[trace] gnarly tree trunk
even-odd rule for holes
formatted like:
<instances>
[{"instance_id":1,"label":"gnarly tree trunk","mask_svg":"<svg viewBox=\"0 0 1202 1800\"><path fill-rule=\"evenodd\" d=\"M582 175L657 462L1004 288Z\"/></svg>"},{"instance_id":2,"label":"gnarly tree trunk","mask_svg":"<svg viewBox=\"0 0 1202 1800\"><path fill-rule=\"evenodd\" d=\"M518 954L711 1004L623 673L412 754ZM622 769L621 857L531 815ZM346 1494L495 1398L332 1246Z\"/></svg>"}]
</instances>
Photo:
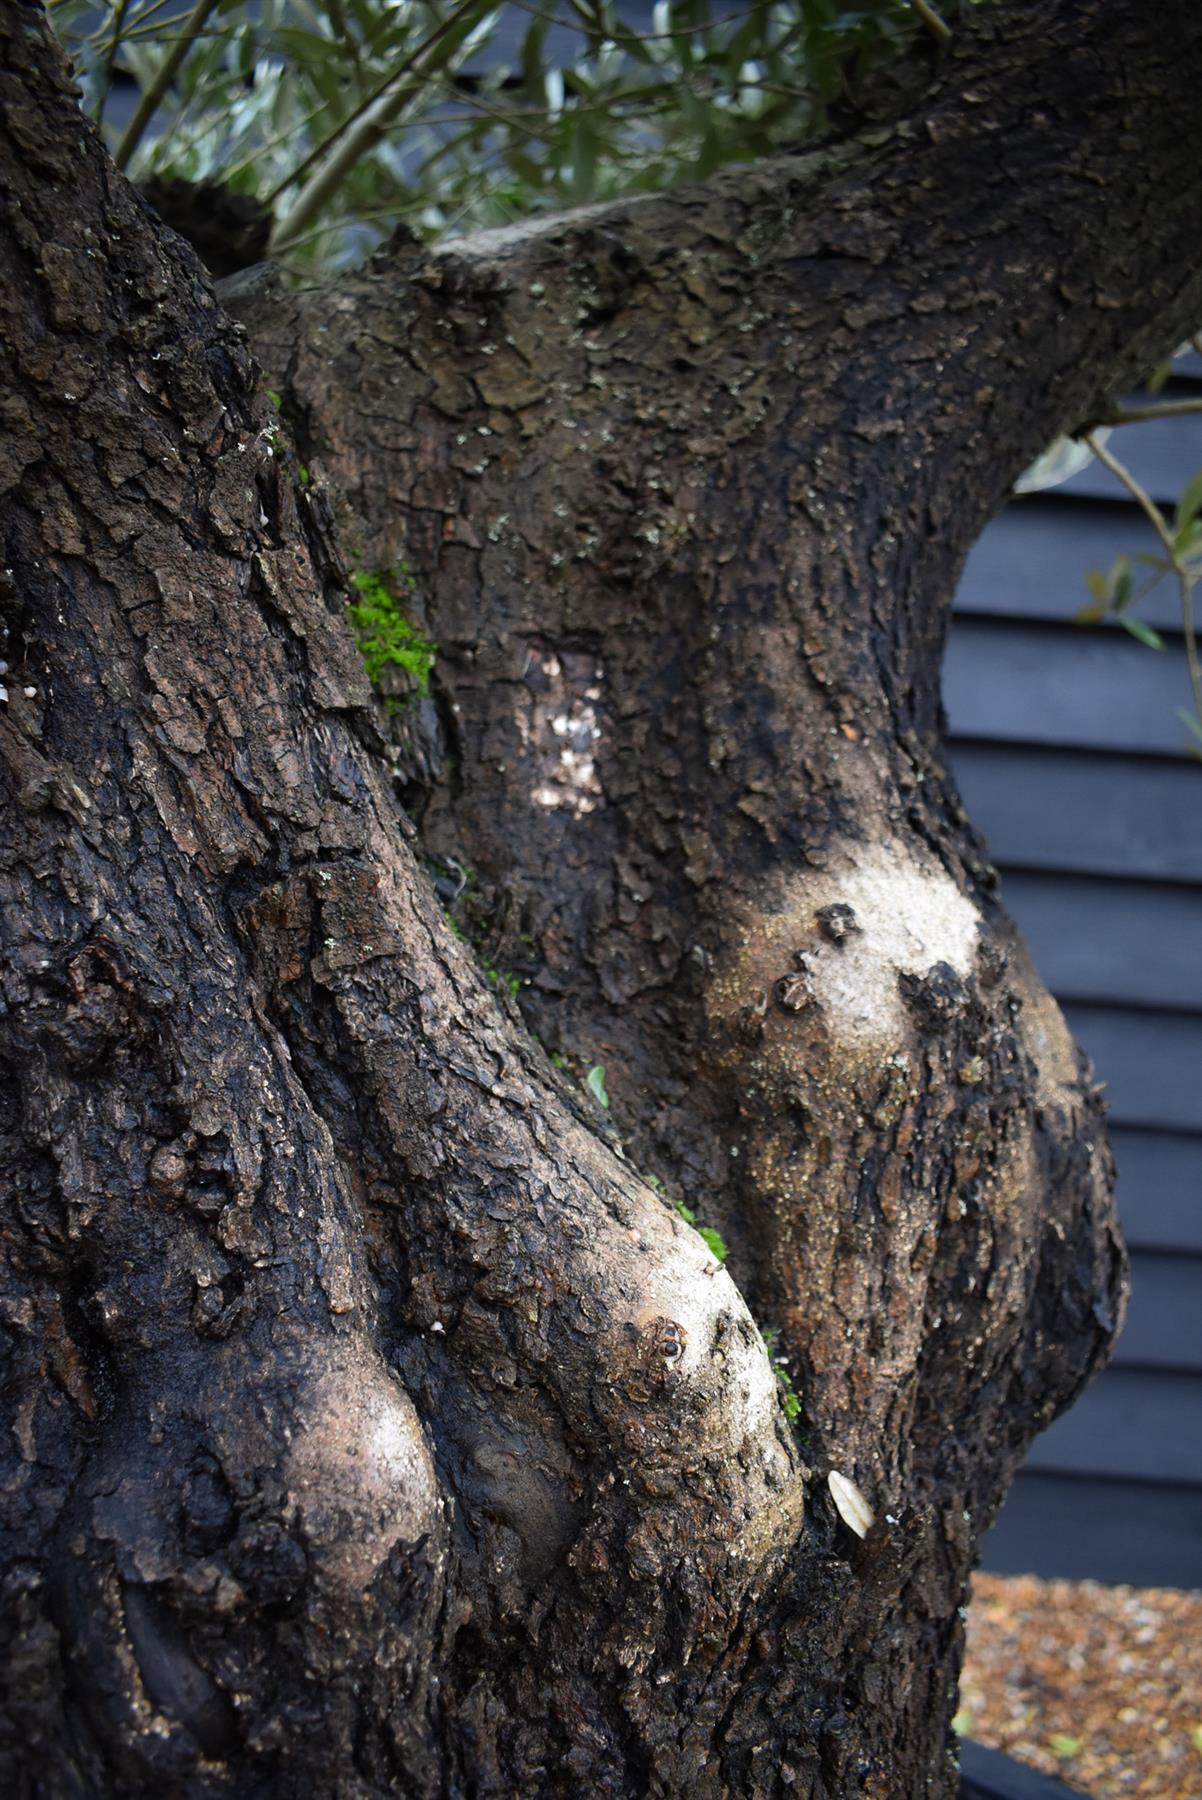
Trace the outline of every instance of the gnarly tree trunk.
<instances>
[{"instance_id":1,"label":"gnarly tree trunk","mask_svg":"<svg viewBox=\"0 0 1202 1800\"><path fill-rule=\"evenodd\" d=\"M965 1587L978 1539L1031 1435L1097 1368L1121 1312L1123 1282L1096 1091L996 900L994 879L940 763L937 676L944 617L962 556L1025 459L1202 314L1191 138L1202 29L1193 7L1049 0L985 16L913 92L818 151L667 195L429 252L403 245L336 290L240 301L312 478L304 485L239 334L180 242L156 227L82 123L35 12L3 9L5 704L0 710L0 1133L3 1137L6 1691L0 1751L10 1791L35 1795L947 1795L955 1783L949 1740ZM367 564L413 570L413 605L438 638L443 760L396 803L364 676L341 623L347 583L330 522L339 505ZM419 858L474 871L469 915L493 962L519 973L525 1025L444 917ZM573 1061L605 1063L620 1142L537 1042ZM877 1516L861 1544L828 1501L829 1470L858 1482ZM779 1328L802 1406L790 1422L756 1323ZM639 1169L665 1183L731 1243L725 1268Z\"/></svg>"}]
</instances>

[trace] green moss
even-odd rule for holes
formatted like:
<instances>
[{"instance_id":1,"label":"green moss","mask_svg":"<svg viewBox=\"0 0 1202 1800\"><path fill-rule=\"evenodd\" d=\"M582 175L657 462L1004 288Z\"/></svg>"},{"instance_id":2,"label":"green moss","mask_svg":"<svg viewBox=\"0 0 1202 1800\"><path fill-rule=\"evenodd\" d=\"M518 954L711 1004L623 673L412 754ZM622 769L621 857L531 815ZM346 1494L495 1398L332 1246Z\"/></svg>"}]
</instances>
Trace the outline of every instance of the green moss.
<instances>
[{"instance_id":1,"label":"green moss","mask_svg":"<svg viewBox=\"0 0 1202 1800\"><path fill-rule=\"evenodd\" d=\"M495 988L506 988L515 999L521 987L521 979L518 975L500 970L489 964L481 962L482 971L489 984Z\"/></svg>"},{"instance_id":2,"label":"green moss","mask_svg":"<svg viewBox=\"0 0 1202 1800\"><path fill-rule=\"evenodd\" d=\"M698 1233L719 1263L725 1262L728 1255L728 1247L720 1233L714 1228L703 1226L698 1226Z\"/></svg>"},{"instance_id":3,"label":"green moss","mask_svg":"<svg viewBox=\"0 0 1202 1800\"><path fill-rule=\"evenodd\" d=\"M771 1325L761 1328L761 1333L773 1372L782 1391L782 1399L785 1412L790 1422L795 1424L801 1414L801 1402L789 1371L788 1359L778 1355L779 1330Z\"/></svg>"},{"instance_id":4,"label":"green moss","mask_svg":"<svg viewBox=\"0 0 1202 1800\"><path fill-rule=\"evenodd\" d=\"M729 1249L722 1235L714 1228L697 1224L697 1212L681 1201L675 1199L673 1203L679 1216L695 1229L719 1264L725 1262L729 1254ZM662 1185L656 1182L657 1189Z\"/></svg>"},{"instance_id":5,"label":"green moss","mask_svg":"<svg viewBox=\"0 0 1202 1800\"><path fill-rule=\"evenodd\" d=\"M403 566L396 575L381 571L358 570L350 577L359 597L348 605L348 614L369 679L376 686L387 667L401 667L413 678L421 695L429 693L429 679L438 648L422 636L401 611L392 585L413 585Z\"/></svg>"}]
</instances>

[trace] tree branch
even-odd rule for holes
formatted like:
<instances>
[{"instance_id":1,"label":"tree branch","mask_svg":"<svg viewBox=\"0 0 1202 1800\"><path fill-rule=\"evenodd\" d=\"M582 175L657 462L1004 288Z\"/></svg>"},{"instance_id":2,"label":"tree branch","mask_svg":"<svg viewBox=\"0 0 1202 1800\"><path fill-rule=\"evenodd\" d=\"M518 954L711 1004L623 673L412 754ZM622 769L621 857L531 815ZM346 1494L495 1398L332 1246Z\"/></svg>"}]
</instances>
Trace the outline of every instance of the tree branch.
<instances>
[{"instance_id":1,"label":"tree branch","mask_svg":"<svg viewBox=\"0 0 1202 1800\"><path fill-rule=\"evenodd\" d=\"M1184 641L1196 719L1202 723L1202 664L1199 659L1193 605L1193 594L1198 578L1183 562L1172 531L1163 513L1126 465L1113 455L1094 430L1083 434L1083 440L1097 458L1120 482L1143 512L1162 544L1178 585Z\"/></svg>"},{"instance_id":2,"label":"tree branch","mask_svg":"<svg viewBox=\"0 0 1202 1800\"><path fill-rule=\"evenodd\" d=\"M0 1298L16 1329L22 1420L0 1443L8 1554L37 1572L13 1628L30 1672L17 1715L38 1740L20 1764L63 1793L117 1785L150 1794L219 1783L241 1793L268 1782L335 1793L359 1759L365 1790L434 1793L451 1766L506 1768L508 1721L562 1747L552 1693L523 1695L511 1619L526 1623L553 1575L564 1595L539 1615L539 1651L572 1675L588 1788L625 1792L656 1739L659 1679L633 1694L629 1646L684 1689L717 1697L749 1655L764 1582L799 1554L803 1483L763 1344L732 1281L697 1235L589 1128L584 1108L487 988L421 875L382 770L359 738L365 678L335 609L344 578L327 517L302 488L243 341L172 234L158 227L80 118L67 72L43 20L0 0L0 167L14 203L0 219L0 358L13 404L0 485L7 559L0 622L23 667L0 711L0 1085L6 1166ZM68 1656L89 1696L70 1732L53 1729L68 1712ZM658 1609L645 1600L680 1583L707 1605ZM722 1557L701 1571L715 1516L725 1521ZM470 1616L473 1640L462 1684L456 1638ZM487 1680L496 1697L453 1742ZM485 1774L492 1792L522 1791L522 1778ZM594 1727L623 1706L621 1742Z\"/></svg>"},{"instance_id":3,"label":"tree branch","mask_svg":"<svg viewBox=\"0 0 1202 1800\"><path fill-rule=\"evenodd\" d=\"M1092 420L1089 428L1092 432L1099 426L1109 426L1114 427L1156 421L1160 419L1182 417L1202 413L1202 400L1191 399L1133 406L1117 407L1108 413Z\"/></svg>"},{"instance_id":4,"label":"tree branch","mask_svg":"<svg viewBox=\"0 0 1202 1800\"><path fill-rule=\"evenodd\" d=\"M266 197L269 206L316 162L319 166L272 231L271 253L282 253L298 240L325 204L336 193L356 164L400 122L407 104L420 93L425 76L449 38L458 41L489 8L487 0L462 0L372 93Z\"/></svg>"},{"instance_id":5,"label":"tree branch","mask_svg":"<svg viewBox=\"0 0 1202 1800\"><path fill-rule=\"evenodd\" d=\"M329 295L278 296L264 334L312 480L302 493L239 336L82 127L44 36L1 0L0 151L11 187L1 340L17 398L4 468L10 633L39 679L17 686L0 735L4 907L19 936L4 970L4 1121L31 1178L7 1216L34 1294L5 1295L35 1396L60 1382L80 1416L48 1401L0 1445L6 1493L26 1492L22 1631L49 1693L41 1743L169 1792L229 1758L231 1783L443 1789L447 1770L489 1792L747 1789L810 1772L833 1792L949 1789L946 1729L959 1608L978 1533L1034 1429L1098 1364L1122 1309L1123 1276L1092 1082L992 895L993 878L938 761L936 650L964 542L1009 463L1060 408L1085 416L1079 355L1162 330L1195 295L1115 250L1094 186L1159 250L1170 225L1158 187L1189 150L1161 12L1132 71L1128 5L1036 7L1049 32L947 64L923 107L809 157L428 256L410 245ZM603 1063L625 1161L482 981L424 881L358 714L365 690L337 615L342 579L323 496L331 471L366 525L370 560L407 561L419 626L434 618L457 777L426 800L424 842L475 867L480 924L526 958L530 1023L574 1059ZM803 1515L799 1463L761 1341L730 1278L633 1166L698 1199L732 1246L730 1264L790 1352L811 1464L878 1520L851 1546L816 1482ZM115 1379L93 1423L73 1360L22 1345L29 1306L56 1347L65 1315ZM1149 165L1079 134L1113 90L1149 140ZM62 1642L96 1665L66 1734ZM1083 267L1100 285L1069 324L1062 287Z\"/></svg>"},{"instance_id":6,"label":"tree branch","mask_svg":"<svg viewBox=\"0 0 1202 1800\"><path fill-rule=\"evenodd\" d=\"M911 0L913 9L933 37L941 43L947 43L952 38L952 31L928 0Z\"/></svg>"},{"instance_id":7,"label":"tree branch","mask_svg":"<svg viewBox=\"0 0 1202 1800\"><path fill-rule=\"evenodd\" d=\"M200 35L220 0L198 0L183 24L181 33L164 56L154 78L142 93L114 155L116 166L123 170L127 167L152 117L168 92L189 50Z\"/></svg>"}]
</instances>

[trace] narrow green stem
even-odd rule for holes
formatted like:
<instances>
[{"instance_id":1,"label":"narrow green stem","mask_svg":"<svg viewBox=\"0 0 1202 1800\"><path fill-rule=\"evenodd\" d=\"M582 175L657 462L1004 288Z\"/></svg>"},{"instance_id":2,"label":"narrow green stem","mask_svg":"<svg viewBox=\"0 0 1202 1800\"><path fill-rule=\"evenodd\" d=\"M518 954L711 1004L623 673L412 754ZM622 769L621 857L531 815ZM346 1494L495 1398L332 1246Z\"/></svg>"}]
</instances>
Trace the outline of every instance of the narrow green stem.
<instances>
[{"instance_id":1,"label":"narrow green stem","mask_svg":"<svg viewBox=\"0 0 1202 1800\"><path fill-rule=\"evenodd\" d=\"M302 177L316 163L314 173L273 231L269 250L274 255L294 241L308 226L341 185L357 163L393 128L406 105L420 92L429 61L448 35L462 23L488 11L488 0L463 0L421 43L337 128L323 144L313 151L267 197L266 204L272 205L282 192Z\"/></svg>"},{"instance_id":2,"label":"narrow green stem","mask_svg":"<svg viewBox=\"0 0 1202 1800\"><path fill-rule=\"evenodd\" d=\"M201 33L210 15L216 8L219 0L197 0L186 21L183 34L168 51L153 80L142 94L114 156L117 167L124 170L142 138L149 122L172 83L192 43Z\"/></svg>"},{"instance_id":3,"label":"narrow green stem","mask_svg":"<svg viewBox=\"0 0 1202 1800\"><path fill-rule=\"evenodd\" d=\"M156 29L153 23L154 16L173 3L173 0L150 0L150 4L144 5L134 21L129 32L125 34L126 41L133 36ZM98 27L91 40L96 46L98 52L106 47L105 33L110 29L110 20L106 19L103 25Z\"/></svg>"},{"instance_id":4,"label":"narrow green stem","mask_svg":"<svg viewBox=\"0 0 1202 1800\"><path fill-rule=\"evenodd\" d=\"M1178 581L1188 668L1196 716L1202 722L1202 665L1199 660L1193 609L1193 591L1195 579L1182 562L1165 515L1127 467L1107 449L1093 430L1084 434L1082 439L1101 463L1116 477L1144 513L1164 548Z\"/></svg>"},{"instance_id":5,"label":"narrow green stem","mask_svg":"<svg viewBox=\"0 0 1202 1800\"><path fill-rule=\"evenodd\" d=\"M952 30L928 0L911 0L911 6L931 34L941 43L945 43L952 38Z\"/></svg>"},{"instance_id":6,"label":"narrow green stem","mask_svg":"<svg viewBox=\"0 0 1202 1800\"><path fill-rule=\"evenodd\" d=\"M1202 398L1116 408L1107 416L1094 421L1094 425L1118 426L1202 413Z\"/></svg>"},{"instance_id":7,"label":"narrow green stem","mask_svg":"<svg viewBox=\"0 0 1202 1800\"><path fill-rule=\"evenodd\" d=\"M97 126L101 125L112 82L115 59L121 44L125 20L130 0L119 0L112 18L112 36L106 52L98 97L96 102L95 119Z\"/></svg>"}]
</instances>

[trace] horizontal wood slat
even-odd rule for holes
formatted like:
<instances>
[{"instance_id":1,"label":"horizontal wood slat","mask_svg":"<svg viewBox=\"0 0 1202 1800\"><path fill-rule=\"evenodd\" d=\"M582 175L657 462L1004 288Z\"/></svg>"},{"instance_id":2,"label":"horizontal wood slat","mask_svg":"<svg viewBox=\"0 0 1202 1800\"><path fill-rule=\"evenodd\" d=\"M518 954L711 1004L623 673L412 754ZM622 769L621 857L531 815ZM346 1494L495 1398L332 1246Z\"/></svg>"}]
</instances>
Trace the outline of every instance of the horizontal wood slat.
<instances>
[{"instance_id":1,"label":"horizontal wood slat","mask_svg":"<svg viewBox=\"0 0 1202 1800\"><path fill-rule=\"evenodd\" d=\"M1159 552L1159 544L1150 527L1129 504L1058 498L1050 494L1015 500L985 531L968 557L955 600L955 619L978 615L1066 625L1090 599L1085 579L1092 568L1109 569L1119 556ZM1137 606L1137 616L1167 630L1180 630L1182 616L1174 584L1164 580ZM1092 633L1122 631L1110 623L1104 627L1077 628Z\"/></svg>"},{"instance_id":2,"label":"horizontal wood slat","mask_svg":"<svg viewBox=\"0 0 1202 1800\"><path fill-rule=\"evenodd\" d=\"M1060 1000L1076 999L1173 1008L1202 1008L1202 893L1188 888L1058 874L1008 873L1003 869L1002 897L1030 946L1043 979ZM1198 803L1202 830L1202 775L1200 771Z\"/></svg>"},{"instance_id":3,"label":"horizontal wood slat","mask_svg":"<svg viewBox=\"0 0 1202 1800\"><path fill-rule=\"evenodd\" d=\"M950 634L944 669L944 701L950 731L997 741L1184 756L1192 740L1177 711L1192 701L1184 648L1171 640L1160 653L1136 642L1126 634L1048 625L1036 629L1026 623L962 617Z\"/></svg>"},{"instance_id":4,"label":"horizontal wood slat","mask_svg":"<svg viewBox=\"0 0 1202 1800\"><path fill-rule=\"evenodd\" d=\"M1128 1243L1135 1247L1202 1251L1202 1136L1146 1131L1112 1126L1110 1136L1117 1168L1119 1213ZM1202 1286L1197 1303L1202 1314Z\"/></svg>"},{"instance_id":5,"label":"horizontal wood slat","mask_svg":"<svg viewBox=\"0 0 1202 1800\"><path fill-rule=\"evenodd\" d=\"M950 760L966 804L1003 874L1003 897L1106 1086L1121 1215L1132 1252L1132 1301L1113 1364L1068 1414L1039 1438L984 1548L984 1566L997 1571L1202 1587L1202 891L1202 772L1184 753L1189 742L1175 710L1190 703L1183 670L1177 595L1167 581L1141 600L1136 615L1167 634L1161 655L1136 644L1117 626L1075 627L1072 616L1087 602L1087 572L1157 546L1146 523L1116 480L1096 463L1063 487L1014 501L987 531L969 556L956 600L944 676ZM1116 434L1113 447L1162 504L1172 505L1202 461L1202 415L1144 424ZM1199 395L1202 360L1193 355L1176 369L1165 399Z\"/></svg>"},{"instance_id":6,"label":"horizontal wood slat","mask_svg":"<svg viewBox=\"0 0 1202 1800\"><path fill-rule=\"evenodd\" d=\"M994 861L1024 868L1202 882L1202 772L1196 763L1127 758L1021 746L1004 749L963 739L949 745L949 760L970 815L987 839Z\"/></svg>"},{"instance_id":7,"label":"horizontal wood slat","mask_svg":"<svg viewBox=\"0 0 1202 1800\"><path fill-rule=\"evenodd\" d=\"M1202 1130L1202 1015L1129 1010L1073 1003L1063 1008L1071 1029L1089 1054L1105 1086L1112 1121L1116 1124L1194 1131Z\"/></svg>"},{"instance_id":8,"label":"horizontal wood slat","mask_svg":"<svg viewBox=\"0 0 1202 1800\"><path fill-rule=\"evenodd\" d=\"M1202 1257L1180 1254L1137 1251L1132 1252L1130 1308L1114 1357L1115 1366L1167 1367L1202 1372Z\"/></svg>"},{"instance_id":9,"label":"horizontal wood slat","mask_svg":"<svg viewBox=\"0 0 1202 1800\"><path fill-rule=\"evenodd\" d=\"M1021 1471L983 1545L982 1566L991 1573L1036 1575L1151 1586L1202 1588L1202 1490L1186 1486L1156 1485L1120 1480L1091 1480Z\"/></svg>"},{"instance_id":10,"label":"horizontal wood slat","mask_svg":"<svg viewBox=\"0 0 1202 1800\"><path fill-rule=\"evenodd\" d=\"M1111 1366L1084 1395L1033 1444L1026 1467L1045 1472L1111 1477L1116 1479L1178 1482L1202 1485L1202 1375Z\"/></svg>"}]
</instances>

